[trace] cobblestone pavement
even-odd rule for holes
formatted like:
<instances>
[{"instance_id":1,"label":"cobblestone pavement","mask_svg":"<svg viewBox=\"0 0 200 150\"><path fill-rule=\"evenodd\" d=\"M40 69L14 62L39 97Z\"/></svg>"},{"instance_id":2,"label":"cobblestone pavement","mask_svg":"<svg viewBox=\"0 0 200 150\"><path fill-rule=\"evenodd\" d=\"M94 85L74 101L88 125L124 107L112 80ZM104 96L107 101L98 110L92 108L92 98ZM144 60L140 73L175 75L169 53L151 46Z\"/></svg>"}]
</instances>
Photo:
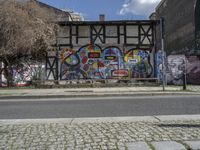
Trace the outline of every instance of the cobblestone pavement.
<instances>
[{"instance_id":1,"label":"cobblestone pavement","mask_svg":"<svg viewBox=\"0 0 200 150\"><path fill-rule=\"evenodd\" d=\"M177 141L180 143L184 141L196 141L200 140L200 120L187 120L183 121L151 121L143 122L145 121L131 122L113 122L91 123L34 123L12 124L5 124L0 122L0 149L2 150L6 149L23 150L23 149L34 150L52 149L59 150L67 149L72 150L96 150L100 149L104 150L126 150L131 148L129 147L130 143L143 141L146 143L150 143L158 141Z\"/></svg>"},{"instance_id":2,"label":"cobblestone pavement","mask_svg":"<svg viewBox=\"0 0 200 150\"><path fill-rule=\"evenodd\" d=\"M195 85L197 86L193 85L188 85L187 88L188 90L196 92L200 92L200 86Z\"/></svg>"}]
</instances>

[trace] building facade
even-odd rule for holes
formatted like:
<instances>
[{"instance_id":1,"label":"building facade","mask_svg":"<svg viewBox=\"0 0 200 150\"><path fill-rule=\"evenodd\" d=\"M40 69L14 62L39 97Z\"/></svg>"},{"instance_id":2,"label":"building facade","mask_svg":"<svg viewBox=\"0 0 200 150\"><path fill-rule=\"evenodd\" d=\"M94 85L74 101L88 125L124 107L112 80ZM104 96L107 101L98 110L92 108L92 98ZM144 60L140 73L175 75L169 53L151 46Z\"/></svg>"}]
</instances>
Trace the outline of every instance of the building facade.
<instances>
[{"instance_id":1,"label":"building facade","mask_svg":"<svg viewBox=\"0 0 200 150\"><path fill-rule=\"evenodd\" d=\"M98 80L112 79L119 80L134 80L144 78L154 78L154 63L153 58L155 41L154 39L156 22L151 20L135 21L106 21L100 20L102 21L63 22L58 22L62 30L58 33L57 42L57 51L49 51L46 66L46 78L53 81L58 80L89 80L87 79Z\"/></svg>"},{"instance_id":2,"label":"building facade","mask_svg":"<svg viewBox=\"0 0 200 150\"><path fill-rule=\"evenodd\" d=\"M82 14L78 12L75 12L71 10L65 9L63 9L63 11L68 12L70 16L69 21L84 21L84 18Z\"/></svg>"},{"instance_id":3,"label":"building facade","mask_svg":"<svg viewBox=\"0 0 200 150\"><path fill-rule=\"evenodd\" d=\"M55 21L67 21L71 20L71 17L69 12L65 11L62 10L46 4L41 2L37 0L32 0L37 4L44 9L47 10L47 11L51 17L52 16L54 19L55 17Z\"/></svg>"},{"instance_id":4,"label":"building facade","mask_svg":"<svg viewBox=\"0 0 200 150\"><path fill-rule=\"evenodd\" d=\"M200 30L200 0L172 0L162 0L158 6L157 7L155 13L155 19L158 20L162 17L164 18L164 26L165 42L164 42L166 54L177 54L190 53L194 53L196 54L200 52L198 49L199 49L199 39L198 41ZM157 50L161 49L160 30L158 26L157 33Z\"/></svg>"},{"instance_id":5,"label":"building facade","mask_svg":"<svg viewBox=\"0 0 200 150\"><path fill-rule=\"evenodd\" d=\"M161 26L158 21L162 18L164 19L163 31L164 37L164 52L166 52L166 56L165 61L166 72L164 75L166 80L168 84L182 85L186 74L186 79L188 84L200 84L200 80L199 76L200 72L200 0L162 0L156 8L155 12L151 14L150 19L153 20L158 20L157 28L156 33L157 31L156 38L156 48L157 52L156 55L157 73L157 77L162 80L163 80L162 62L163 58L163 54L161 50L162 49L161 40Z\"/></svg>"}]
</instances>

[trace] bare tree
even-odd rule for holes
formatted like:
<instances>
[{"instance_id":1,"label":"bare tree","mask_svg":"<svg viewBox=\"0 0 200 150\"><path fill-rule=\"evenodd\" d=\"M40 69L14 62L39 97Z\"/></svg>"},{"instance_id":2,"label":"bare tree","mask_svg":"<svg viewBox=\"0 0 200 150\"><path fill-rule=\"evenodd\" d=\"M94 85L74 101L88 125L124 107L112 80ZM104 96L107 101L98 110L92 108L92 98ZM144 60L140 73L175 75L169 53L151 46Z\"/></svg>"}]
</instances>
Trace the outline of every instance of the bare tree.
<instances>
[{"instance_id":1,"label":"bare tree","mask_svg":"<svg viewBox=\"0 0 200 150\"><path fill-rule=\"evenodd\" d=\"M27 1L29 0L0 0L0 56L1 62L5 63L4 64L5 75L8 82L12 82L11 77L12 79L12 75L11 70L12 66L20 63L20 58L28 55L38 59L43 58L44 55L47 49L51 47L51 45L55 43L55 35L57 27L53 22L54 18L49 14L47 10L42 8L33 0Z\"/></svg>"}]
</instances>

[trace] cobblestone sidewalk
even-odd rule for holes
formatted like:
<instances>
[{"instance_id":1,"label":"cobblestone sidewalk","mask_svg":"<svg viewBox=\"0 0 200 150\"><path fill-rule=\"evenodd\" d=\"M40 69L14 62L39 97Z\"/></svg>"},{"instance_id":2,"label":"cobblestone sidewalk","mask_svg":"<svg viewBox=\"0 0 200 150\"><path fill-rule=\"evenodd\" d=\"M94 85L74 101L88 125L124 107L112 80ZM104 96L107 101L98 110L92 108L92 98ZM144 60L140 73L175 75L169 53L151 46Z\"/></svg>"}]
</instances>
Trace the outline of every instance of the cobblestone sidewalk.
<instances>
[{"instance_id":1,"label":"cobblestone sidewalk","mask_svg":"<svg viewBox=\"0 0 200 150\"><path fill-rule=\"evenodd\" d=\"M200 92L200 86L190 85L189 86L188 84L187 89L194 92Z\"/></svg>"},{"instance_id":2,"label":"cobblestone sidewalk","mask_svg":"<svg viewBox=\"0 0 200 150\"><path fill-rule=\"evenodd\" d=\"M179 143L186 143L183 141L196 141L200 140L200 120L186 120L182 121L146 121L126 122L127 121L112 122L78 123L66 123L62 122L56 123L25 123L19 124L15 123L11 124L7 124L0 122L0 149L3 150L11 149L16 150L21 150L25 149L32 150L40 150L49 149L62 150L66 149L73 150L123 150L134 149L134 143L141 142L143 142L151 147L147 147L153 149L153 142L162 141L175 141ZM187 144L184 144L185 148L189 148Z\"/></svg>"}]
</instances>

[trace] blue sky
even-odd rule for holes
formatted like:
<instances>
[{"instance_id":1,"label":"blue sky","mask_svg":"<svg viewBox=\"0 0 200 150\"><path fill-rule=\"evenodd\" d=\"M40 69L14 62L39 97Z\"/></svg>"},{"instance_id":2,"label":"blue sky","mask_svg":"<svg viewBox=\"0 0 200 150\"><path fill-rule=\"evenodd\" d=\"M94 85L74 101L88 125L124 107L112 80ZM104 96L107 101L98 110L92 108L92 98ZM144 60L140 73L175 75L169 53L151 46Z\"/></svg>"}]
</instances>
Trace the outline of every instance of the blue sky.
<instances>
[{"instance_id":1,"label":"blue sky","mask_svg":"<svg viewBox=\"0 0 200 150\"><path fill-rule=\"evenodd\" d=\"M137 19L135 20L142 19L148 19L149 14L154 11L155 7L159 2L161 0L39 0L42 2L61 9L68 9L72 10L76 12L82 13L86 21L87 20L93 21L98 19L99 14L105 14L106 16L106 20L122 20Z\"/></svg>"}]
</instances>

